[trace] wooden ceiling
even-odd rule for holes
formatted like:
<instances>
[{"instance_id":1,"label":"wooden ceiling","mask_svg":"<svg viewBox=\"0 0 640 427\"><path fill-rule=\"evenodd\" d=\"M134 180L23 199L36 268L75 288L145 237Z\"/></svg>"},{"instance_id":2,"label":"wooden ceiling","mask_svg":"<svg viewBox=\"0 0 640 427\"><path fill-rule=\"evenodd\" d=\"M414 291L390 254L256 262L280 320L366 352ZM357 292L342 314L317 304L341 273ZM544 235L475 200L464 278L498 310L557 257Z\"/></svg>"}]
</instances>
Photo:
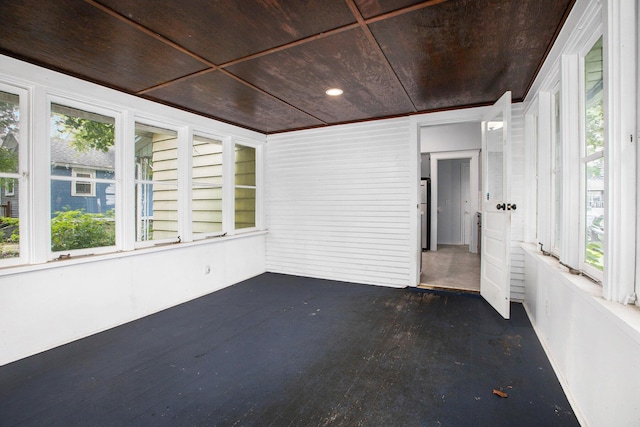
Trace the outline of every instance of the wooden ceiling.
<instances>
[{"instance_id":1,"label":"wooden ceiling","mask_svg":"<svg viewBox=\"0 0 640 427\"><path fill-rule=\"evenodd\" d=\"M292 130L441 110L491 104L510 89L516 102L524 98L575 0L192 0L178 2L174 0L18 0L0 3L0 53L142 97L268 134ZM341 87L345 94L334 98L324 94L328 87Z\"/></svg>"}]
</instances>

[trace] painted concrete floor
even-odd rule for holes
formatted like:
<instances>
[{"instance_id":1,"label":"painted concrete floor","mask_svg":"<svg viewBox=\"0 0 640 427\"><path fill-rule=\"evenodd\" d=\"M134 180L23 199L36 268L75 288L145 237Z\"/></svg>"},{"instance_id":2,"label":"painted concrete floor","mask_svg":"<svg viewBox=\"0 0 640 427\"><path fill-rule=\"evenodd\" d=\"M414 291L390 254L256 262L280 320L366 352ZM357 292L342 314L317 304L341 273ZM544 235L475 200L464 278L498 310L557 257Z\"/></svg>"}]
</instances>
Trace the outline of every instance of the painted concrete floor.
<instances>
[{"instance_id":1,"label":"painted concrete floor","mask_svg":"<svg viewBox=\"0 0 640 427\"><path fill-rule=\"evenodd\" d=\"M184 304L43 353L0 367L0 426L346 426L513 426L526 427L557 426L578 427L577 421L521 304L511 304L511 320L504 320L478 295L462 292L387 288L273 274L265 274Z\"/></svg>"},{"instance_id":2,"label":"painted concrete floor","mask_svg":"<svg viewBox=\"0 0 640 427\"><path fill-rule=\"evenodd\" d=\"M470 253L467 245L438 245L438 251L427 251L422 253L422 262L421 287L426 288L438 288L462 290L472 292L480 292L480 255L476 253Z\"/></svg>"}]
</instances>

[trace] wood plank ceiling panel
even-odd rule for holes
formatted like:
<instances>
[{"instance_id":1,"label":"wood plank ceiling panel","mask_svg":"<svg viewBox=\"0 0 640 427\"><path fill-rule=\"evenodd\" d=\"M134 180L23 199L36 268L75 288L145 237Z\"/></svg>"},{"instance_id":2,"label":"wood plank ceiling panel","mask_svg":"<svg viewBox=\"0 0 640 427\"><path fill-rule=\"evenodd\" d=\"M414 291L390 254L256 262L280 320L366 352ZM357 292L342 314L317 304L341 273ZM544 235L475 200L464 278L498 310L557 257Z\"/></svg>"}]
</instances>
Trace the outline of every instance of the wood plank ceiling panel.
<instances>
[{"instance_id":1,"label":"wood plank ceiling panel","mask_svg":"<svg viewBox=\"0 0 640 427\"><path fill-rule=\"evenodd\" d=\"M206 64L111 16L81 0L59 0L51 1L29 0L19 0L8 2L0 2L0 14L2 21L0 28L0 51L22 59L95 82L129 92L135 92L151 86L208 68Z\"/></svg>"},{"instance_id":2,"label":"wood plank ceiling panel","mask_svg":"<svg viewBox=\"0 0 640 427\"><path fill-rule=\"evenodd\" d=\"M225 69L258 87L268 88L268 92L302 110L310 112L315 116L328 123L336 123L401 114L414 111L413 107L396 78L384 62L384 58L373 47L361 29L356 28L243 62L231 66ZM332 87L338 87L344 90L343 96L333 98L326 95L325 90Z\"/></svg>"},{"instance_id":3,"label":"wood plank ceiling panel","mask_svg":"<svg viewBox=\"0 0 640 427\"><path fill-rule=\"evenodd\" d=\"M181 80L169 85L148 91L144 96L153 100L172 105L210 117L215 118L251 129L267 133L291 129L319 126L324 123L258 90L254 89L219 71L212 71L189 78Z\"/></svg>"},{"instance_id":4,"label":"wood plank ceiling panel","mask_svg":"<svg viewBox=\"0 0 640 427\"><path fill-rule=\"evenodd\" d=\"M355 22L354 18L343 0L326 0L313 2L294 0L248 1L226 0L192 0L180 2L173 0L140 0L133 2L124 2L120 0L97 0L102 4L133 20L179 44L189 50L217 64L223 63Z\"/></svg>"},{"instance_id":5,"label":"wood plank ceiling panel","mask_svg":"<svg viewBox=\"0 0 640 427\"><path fill-rule=\"evenodd\" d=\"M492 103L506 90L513 90L515 101L523 98L575 0L328 0L315 2L294 0L191 0L183 3L170 0L141 0L124 2L117 0L18 0L0 3L0 53L143 97L266 133ZM332 86L339 86L346 92L339 98L328 98L323 91Z\"/></svg>"},{"instance_id":6,"label":"wood plank ceiling panel","mask_svg":"<svg viewBox=\"0 0 640 427\"><path fill-rule=\"evenodd\" d=\"M371 30L417 108L422 111L486 104L493 102L507 90L512 90L514 101L523 98L546 54L555 33L572 1L568 0L450 0L442 3L369 24Z\"/></svg>"},{"instance_id":7,"label":"wood plank ceiling panel","mask_svg":"<svg viewBox=\"0 0 640 427\"><path fill-rule=\"evenodd\" d=\"M366 19L386 13L422 3L425 3L424 0L353 0L363 17ZM439 0L443 2L447 0Z\"/></svg>"}]
</instances>

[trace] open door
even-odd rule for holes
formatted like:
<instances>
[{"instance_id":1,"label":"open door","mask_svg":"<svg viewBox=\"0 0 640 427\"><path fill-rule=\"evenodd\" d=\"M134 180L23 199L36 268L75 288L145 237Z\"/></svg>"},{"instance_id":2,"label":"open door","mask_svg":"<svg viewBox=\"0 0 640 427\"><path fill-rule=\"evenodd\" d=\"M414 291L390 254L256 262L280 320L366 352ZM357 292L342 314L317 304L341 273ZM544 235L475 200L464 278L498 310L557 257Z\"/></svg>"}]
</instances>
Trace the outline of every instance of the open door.
<instances>
[{"instance_id":1,"label":"open door","mask_svg":"<svg viewBox=\"0 0 640 427\"><path fill-rule=\"evenodd\" d=\"M516 206L510 203L510 188L509 181L510 175L511 103L511 92L506 92L485 115L482 124L482 186L483 190L482 205L481 279L481 295L507 320L510 315L510 246L511 210L515 210Z\"/></svg>"}]
</instances>

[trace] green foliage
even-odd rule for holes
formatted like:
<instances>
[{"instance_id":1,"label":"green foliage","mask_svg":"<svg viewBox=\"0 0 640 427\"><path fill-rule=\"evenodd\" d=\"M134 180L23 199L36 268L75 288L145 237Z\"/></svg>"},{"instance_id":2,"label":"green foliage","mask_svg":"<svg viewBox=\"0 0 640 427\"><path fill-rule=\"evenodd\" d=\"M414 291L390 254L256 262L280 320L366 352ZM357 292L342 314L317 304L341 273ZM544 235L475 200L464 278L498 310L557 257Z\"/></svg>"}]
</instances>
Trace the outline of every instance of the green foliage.
<instances>
[{"instance_id":1,"label":"green foliage","mask_svg":"<svg viewBox=\"0 0 640 427\"><path fill-rule=\"evenodd\" d=\"M61 212L56 212L56 216L51 221L51 234L52 252L76 249L109 246L115 245L115 232L113 220L113 209L105 214L89 214L82 210L65 210Z\"/></svg>"},{"instance_id":2,"label":"green foliage","mask_svg":"<svg viewBox=\"0 0 640 427\"><path fill-rule=\"evenodd\" d=\"M15 243L19 242L19 218L2 217L0 220L0 240L3 242L8 242Z\"/></svg>"},{"instance_id":3,"label":"green foliage","mask_svg":"<svg viewBox=\"0 0 640 427\"><path fill-rule=\"evenodd\" d=\"M19 222L18 218L2 217L0 219L0 259L16 257L19 256Z\"/></svg>"},{"instance_id":4,"label":"green foliage","mask_svg":"<svg viewBox=\"0 0 640 427\"><path fill-rule=\"evenodd\" d=\"M113 124L103 123L97 121L71 116L64 115L60 117L58 124L61 132L67 132L72 135L69 142L78 151L85 151L93 149L106 152L114 145L114 139L115 127Z\"/></svg>"},{"instance_id":5,"label":"green foliage","mask_svg":"<svg viewBox=\"0 0 640 427\"><path fill-rule=\"evenodd\" d=\"M0 135L3 136L9 133L16 133L18 130L18 125L19 121L18 116L18 104L11 102L0 102Z\"/></svg>"},{"instance_id":6,"label":"green foliage","mask_svg":"<svg viewBox=\"0 0 640 427\"><path fill-rule=\"evenodd\" d=\"M18 168L18 152L10 150L5 147L0 147L0 172L16 172Z\"/></svg>"},{"instance_id":7,"label":"green foliage","mask_svg":"<svg viewBox=\"0 0 640 427\"><path fill-rule=\"evenodd\" d=\"M587 108L586 113L586 125L587 145L594 151L604 146L604 116L603 101L601 100Z\"/></svg>"},{"instance_id":8,"label":"green foliage","mask_svg":"<svg viewBox=\"0 0 640 427\"><path fill-rule=\"evenodd\" d=\"M602 242L592 242L587 243L586 252L586 262L599 270L603 271L604 255L604 250Z\"/></svg>"}]
</instances>

